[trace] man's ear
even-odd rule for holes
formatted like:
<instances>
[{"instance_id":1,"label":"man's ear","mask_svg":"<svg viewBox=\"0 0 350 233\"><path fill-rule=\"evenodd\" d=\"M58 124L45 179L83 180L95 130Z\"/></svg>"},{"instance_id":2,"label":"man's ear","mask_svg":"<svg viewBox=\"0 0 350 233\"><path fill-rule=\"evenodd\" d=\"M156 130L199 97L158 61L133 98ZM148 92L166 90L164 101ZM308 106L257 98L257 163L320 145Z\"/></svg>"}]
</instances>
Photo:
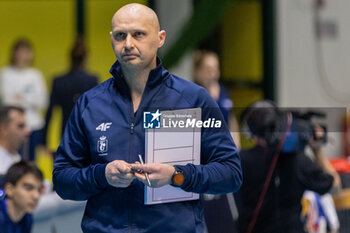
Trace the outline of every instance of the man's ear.
<instances>
[{"instance_id":1,"label":"man's ear","mask_svg":"<svg viewBox=\"0 0 350 233\"><path fill-rule=\"evenodd\" d=\"M8 197L12 197L14 188L14 185L10 183L6 183L5 186L4 190L5 188L5 193Z\"/></svg>"},{"instance_id":2,"label":"man's ear","mask_svg":"<svg viewBox=\"0 0 350 233\"><path fill-rule=\"evenodd\" d=\"M159 38L159 43L158 48L162 47L164 45L166 37L166 33L165 30L161 30L161 32L160 30L158 34Z\"/></svg>"}]
</instances>

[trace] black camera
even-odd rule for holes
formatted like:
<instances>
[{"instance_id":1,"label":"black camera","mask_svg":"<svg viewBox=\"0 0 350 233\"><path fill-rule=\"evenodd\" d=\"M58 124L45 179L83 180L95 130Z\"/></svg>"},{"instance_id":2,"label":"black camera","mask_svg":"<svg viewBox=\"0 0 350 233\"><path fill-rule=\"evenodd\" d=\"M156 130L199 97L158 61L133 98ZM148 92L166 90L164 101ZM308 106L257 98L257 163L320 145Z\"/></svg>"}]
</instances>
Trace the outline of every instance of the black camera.
<instances>
[{"instance_id":1,"label":"black camera","mask_svg":"<svg viewBox=\"0 0 350 233\"><path fill-rule=\"evenodd\" d=\"M316 117L319 118L325 118L326 116L324 113L312 111L308 111L302 113L296 109L279 109L273 102L264 100L254 103L245 109L241 117L243 132L248 133L248 136L254 136L262 138L266 141L267 146L272 149L277 148L278 144L284 139L284 142L281 150L285 153L289 153L303 151L311 138L319 144L325 144L327 141L327 129L325 125L315 124L312 123L312 118Z\"/></svg>"}]
</instances>

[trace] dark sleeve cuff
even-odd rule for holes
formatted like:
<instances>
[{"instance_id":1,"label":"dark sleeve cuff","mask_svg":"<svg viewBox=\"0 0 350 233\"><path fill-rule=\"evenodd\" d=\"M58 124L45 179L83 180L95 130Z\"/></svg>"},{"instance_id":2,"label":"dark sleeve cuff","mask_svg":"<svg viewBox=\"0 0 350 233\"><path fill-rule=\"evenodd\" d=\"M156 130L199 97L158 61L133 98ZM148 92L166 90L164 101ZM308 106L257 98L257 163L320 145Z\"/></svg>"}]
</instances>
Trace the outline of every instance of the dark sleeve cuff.
<instances>
[{"instance_id":1,"label":"dark sleeve cuff","mask_svg":"<svg viewBox=\"0 0 350 233\"><path fill-rule=\"evenodd\" d=\"M105 174L105 170L107 165L107 163L105 164L97 164L95 165L94 174L95 179L97 184L99 188L105 188L109 186L109 182L108 184Z\"/></svg>"}]
</instances>

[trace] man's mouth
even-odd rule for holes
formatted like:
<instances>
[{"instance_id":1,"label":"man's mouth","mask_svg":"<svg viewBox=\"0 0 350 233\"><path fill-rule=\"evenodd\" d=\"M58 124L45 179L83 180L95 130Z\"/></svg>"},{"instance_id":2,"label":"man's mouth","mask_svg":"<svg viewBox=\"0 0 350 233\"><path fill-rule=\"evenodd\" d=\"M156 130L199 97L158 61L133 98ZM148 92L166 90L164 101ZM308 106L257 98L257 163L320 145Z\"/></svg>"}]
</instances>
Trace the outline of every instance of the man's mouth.
<instances>
[{"instance_id":1,"label":"man's mouth","mask_svg":"<svg viewBox=\"0 0 350 233\"><path fill-rule=\"evenodd\" d=\"M125 54L124 53L123 58L135 58L138 56L135 54Z\"/></svg>"},{"instance_id":2,"label":"man's mouth","mask_svg":"<svg viewBox=\"0 0 350 233\"><path fill-rule=\"evenodd\" d=\"M34 208L38 205L35 203L32 203L28 204L28 207L31 209L36 209Z\"/></svg>"}]
</instances>

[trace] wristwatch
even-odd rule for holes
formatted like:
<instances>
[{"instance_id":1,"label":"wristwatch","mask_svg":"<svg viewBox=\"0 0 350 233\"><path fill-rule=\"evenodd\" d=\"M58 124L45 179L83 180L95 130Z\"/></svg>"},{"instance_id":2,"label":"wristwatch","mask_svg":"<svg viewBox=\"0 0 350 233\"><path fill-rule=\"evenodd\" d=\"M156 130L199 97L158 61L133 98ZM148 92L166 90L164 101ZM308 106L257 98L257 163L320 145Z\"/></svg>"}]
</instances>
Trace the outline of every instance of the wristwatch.
<instances>
[{"instance_id":1,"label":"wristwatch","mask_svg":"<svg viewBox=\"0 0 350 233\"><path fill-rule=\"evenodd\" d=\"M172 176L171 181L171 185L176 187L180 187L184 182L185 178L182 170L179 168L175 166L174 165L175 170Z\"/></svg>"}]
</instances>

